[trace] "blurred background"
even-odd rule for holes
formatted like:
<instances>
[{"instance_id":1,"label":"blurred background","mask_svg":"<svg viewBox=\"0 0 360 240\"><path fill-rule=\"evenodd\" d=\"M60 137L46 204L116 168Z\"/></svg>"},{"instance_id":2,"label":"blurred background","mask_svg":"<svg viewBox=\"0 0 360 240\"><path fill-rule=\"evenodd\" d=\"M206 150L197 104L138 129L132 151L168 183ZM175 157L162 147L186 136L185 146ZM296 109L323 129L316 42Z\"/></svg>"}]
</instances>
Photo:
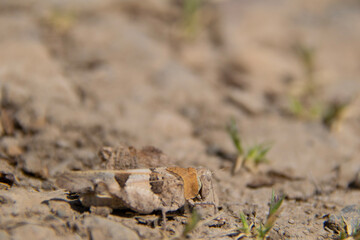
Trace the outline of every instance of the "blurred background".
<instances>
[{"instance_id":1,"label":"blurred background","mask_svg":"<svg viewBox=\"0 0 360 240\"><path fill-rule=\"evenodd\" d=\"M52 190L51 179L57 174L67 170L99 169L101 164L96 152L100 147L124 144L140 147L150 145L156 146L172 158L180 166L206 166L214 172L220 199L223 204L237 201L242 207L249 202L265 207L272 188L285 192L289 199L311 199L319 192L330 198L333 205L339 207L356 201L357 197L345 191L360 168L359 154L360 146L360 2L356 0L341 1L331 0L312 1L308 0L212 0L75 0L1 0L0 5L0 19L1 159L2 168L15 173L20 183L31 188ZM257 151L265 153L267 165L258 159L254 166L242 167L233 174L239 152L226 126L233 129L239 137L246 157ZM300 237L305 235L299 230Z\"/></svg>"}]
</instances>

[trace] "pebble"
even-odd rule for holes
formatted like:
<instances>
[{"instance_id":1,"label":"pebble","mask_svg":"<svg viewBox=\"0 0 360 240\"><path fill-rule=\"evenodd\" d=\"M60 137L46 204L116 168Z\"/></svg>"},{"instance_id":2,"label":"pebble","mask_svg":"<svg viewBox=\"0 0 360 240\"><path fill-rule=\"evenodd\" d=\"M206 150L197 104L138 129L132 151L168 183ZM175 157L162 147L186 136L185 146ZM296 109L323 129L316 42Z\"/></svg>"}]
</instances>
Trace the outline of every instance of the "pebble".
<instances>
[{"instance_id":1,"label":"pebble","mask_svg":"<svg viewBox=\"0 0 360 240\"><path fill-rule=\"evenodd\" d=\"M72 217L73 216L73 212L71 208L69 203L61 201L49 201L48 205L52 213L53 213L58 217L64 219L68 219Z\"/></svg>"},{"instance_id":2,"label":"pebble","mask_svg":"<svg viewBox=\"0 0 360 240\"><path fill-rule=\"evenodd\" d=\"M121 239L135 239L133 240L139 239L136 233L135 232L119 223L110 220L102 217L96 216L87 216L84 221L84 226L85 226L89 229L90 235L90 239L95 240L99 240L104 239L104 236L106 236L106 239L110 240Z\"/></svg>"},{"instance_id":3,"label":"pebble","mask_svg":"<svg viewBox=\"0 0 360 240\"><path fill-rule=\"evenodd\" d=\"M12 239L15 240L32 239L43 240L54 239L58 239L53 229L42 226L35 225L29 224L25 224L27 225L23 225L16 228L12 231Z\"/></svg>"}]
</instances>

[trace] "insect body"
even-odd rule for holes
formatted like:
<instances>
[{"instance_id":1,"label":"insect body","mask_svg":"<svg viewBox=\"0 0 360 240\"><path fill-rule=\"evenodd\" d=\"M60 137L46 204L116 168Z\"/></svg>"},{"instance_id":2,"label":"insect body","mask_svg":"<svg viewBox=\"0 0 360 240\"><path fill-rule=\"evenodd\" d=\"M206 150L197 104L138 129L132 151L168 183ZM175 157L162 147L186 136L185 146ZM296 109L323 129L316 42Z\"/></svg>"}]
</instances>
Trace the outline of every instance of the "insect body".
<instances>
[{"instance_id":1,"label":"insect body","mask_svg":"<svg viewBox=\"0 0 360 240\"><path fill-rule=\"evenodd\" d=\"M126 208L131 209L139 213L150 213L156 210L161 210L164 214L169 211L175 211L187 204L192 205L212 205L216 207L217 203L217 198L213 189L211 172L204 168L159 167L161 168L117 170L76 171L65 173L57 179L57 185L71 192L76 192L80 194L80 200L84 206L105 206L114 209L121 209Z\"/></svg>"}]
</instances>

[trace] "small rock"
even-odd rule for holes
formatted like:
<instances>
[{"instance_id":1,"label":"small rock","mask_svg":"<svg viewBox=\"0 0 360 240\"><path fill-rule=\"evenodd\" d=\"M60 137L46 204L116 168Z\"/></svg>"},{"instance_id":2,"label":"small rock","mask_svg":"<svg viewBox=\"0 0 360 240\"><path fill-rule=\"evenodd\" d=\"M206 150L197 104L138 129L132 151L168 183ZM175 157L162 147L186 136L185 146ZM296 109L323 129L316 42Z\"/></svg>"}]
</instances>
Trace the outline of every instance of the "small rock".
<instances>
[{"instance_id":1,"label":"small rock","mask_svg":"<svg viewBox=\"0 0 360 240\"><path fill-rule=\"evenodd\" d=\"M9 146L7 150L7 154L12 157L18 156L22 154L23 152L23 150L17 145L13 145Z\"/></svg>"},{"instance_id":2,"label":"small rock","mask_svg":"<svg viewBox=\"0 0 360 240\"><path fill-rule=\"evenodd\" d=\"M334 210L336 207L337 206L333 203L324 203L323 206L325 209L330 209Z\"/></svg>"},{"instance_id":3,"label":"small rock","mask_svg":"<svg viewBox=\"0 0 360 240\"><path fill-rule=\"evenodd\" d=\"M294 224L296 222L292 219L289 219L288 222L290 224Z\"/></svg>"},{"instance_id":4,"label":"small rock","mask_svg":"<svg viewBox=\"0 0 360 240\"><path fill-rule=\"evenodd\" d=\"M44 203L50 199L66 199L66 195L64 191L38 192L40 191L26 189L21 187L14 187L6 191L2 191L0 198L2 198L6 205L11 205L11 207L5 206L0 210L1 213L5 215L20 216L25 216L29 217L34 216L45 216L50 213L50 209Z\"/></svg>"},{"instance_id":5,"label":"small rock","mask_svg":"<svg viewBox=\"0 0 360 240\"><path fill-rule=\"evenodd\" d=\"M15 201L3 195L0 195L0 205L3 204L13 204L14 202Z\"/></svg>"},{"instance_id":6,"label":"small rock","mask_svg":"<svg viewBox=\"0 0 360 240\"><path fill-rule=\"evenodd\" d=\"M29 101L31 93L23 84L17 84L13 82L9 81L9 82L3 84L2 89L2 94L1 98L7 103L9 103L12 105L18 106L22 106L26 104ZM6 23L11 24L11 21ZM30 29L32 27L26 26ZM11 76L8 77L11 78Z\"/></svg>"},{"instance_id":7,"label":"small rock","mask_svg":"<svg viewBox=\"0 0 360 240\"><path fill-rule=\"evenodd\" d=\"M311 197L315 191L316 189L314 185L310 180L304 179L305 180L297 181L285 181L282 187L286 193L287 198L293 200L305 200Z\"/></svg>"},{"instance_id":8,"label":"small rock","mask_svg":"<svg viewBox=\"0 0 360 240\"><path fill-rule=\"evenodd\" d=\"M52 182L50 181L45 181L47 180L43 181L42 180L41 187L42 189L48 191L55 190L56 188Z\"/></svg>"},{"instance_id":9,"label":"small rock","mask_svg":"<svg viewBox=\"0 0 360 240\"><path fill-rule=\"evenodd\" d=\"M13 230L12 231L12 239L14 240L33 239L42 240L55 239L59 239L53 229L41 226L29 224L28 224L17 227Z\"/></svg>"},{"instance_id":10,"label":"small rock","mask_svg":"<svg viewBox=\"0 0 360 240\"><path fill-rule=\"evenodd\" d=\"M90 237L90 239L95 240L99 240L106 239L110 240L114 239L139 239L136 233L119 223L112 221L108 219L96 216L87 216L84 221L84 225L89 229Z\"/></svg>"},{"instance_id":11,"label":"small rock","mask_svg":"<svg viewBox=\"0 0 360 240\"><path fill-rule=\"evenodd\" d=\"M59 148L62 148L66 149L70 147L71 145L69 142L69 141L62 139L60 139L56 141L55 146Z\"/></svg>"},{"instance_id":12,"label":"small rock","mask_svg":"<svg viewBox=\"0 0 360 240\"><path fill-rule=\"evenodd\" d=\"M20 125L21 129L26 132L36 132L38 131L45 126L46 122L46 118L44 109L42 108L29 107L27 108L23 108L18 111L15 116L15 118L16 122Z\"/></svg>"},{"instance_id":13,"label":"small rock","mask_svg":"<svg viewBox=\"0 0 360 240\"><path fill-rule=\"evenodd\" d=\"M73 216L73 212L69 203L62 201L49 201L48 204L49 207L52 213L53 213L58 217L64 219L68 219L72 217Z\"/></svg>"},{"instance_id":14,"label":"small rock","mask_svg":"<svg viewBox=\"0 0 360 240\"><path fill-rule=\"evenodd\" d=\"M12 157L21 155L23 152L21 148L18 140L12 137L3 137L0 144L3 149L5 150L6 154Z\"/></svg>"},{"instance_id":15,"label":"small rock","mask_svg":"<svg viewBox=\"0 0 360 240\"><path fill-rule=\"evenodd\" d=\"M309 215L310 213L311 215L312 211L309 207L309 209L304 210L305 213Z\"/></svg>"},{"instance_id":16,"label":"small rock","mask_svg":"<svg viewBox=\"0 0 360 240\"><path fill-rule=\"evenodd\" d=\"M39 157L36 156L31 154L28 154L24 156L24 160L22 164L23 164L22 168L25 172L33 174L36 176L46 178L48 177L48 170L44 164Z\"/></svg>"},{"instance_id":17,"label":"small rock","mask_svg":"<svg viewBox=\"0 0 360 240\"><path fill-rule=\"evenodd\" d=\"M252 114L259 114L265 111L266 107L265 102L261 95L256 94L238 90L231 90L233 91L229 91L229 96L228 96L230 101L243 110L247 113Z\"/></svg>"},{"instance_id":18,"label":"small rock","mask_svg":"<svg viewBox=\"0 0 360 240\"><path fill-rule=\"evenodd\" d=\"M93 162L98 160L95 153L89 149L79 149L74 152L75 158L80 160L80 162L81 162L87 166L92 166L96 165L96 162Z\"/></svg>"}]
</instances>

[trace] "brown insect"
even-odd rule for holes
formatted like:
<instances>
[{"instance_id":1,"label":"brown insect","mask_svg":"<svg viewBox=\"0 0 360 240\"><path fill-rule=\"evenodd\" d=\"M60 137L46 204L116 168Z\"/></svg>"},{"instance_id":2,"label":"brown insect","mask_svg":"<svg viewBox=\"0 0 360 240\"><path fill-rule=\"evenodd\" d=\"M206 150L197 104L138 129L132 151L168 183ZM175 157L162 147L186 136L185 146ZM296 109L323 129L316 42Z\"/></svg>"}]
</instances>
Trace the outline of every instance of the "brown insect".
<instances>
[{"instance_id":1,"label":"brown insect","mask_svg":"<svg viewBox=\"0 0 360 240\"><path fill-rule=\"evenodd\" d=\"M159 167L159 168L119 170L74 171L65 173L57 179L57 185L71 192L79 193L82 204L87 207L96 206L110 207L112 209L130 209L139 213L147 214L157 210L161 210L164 218L167 211L176 211L187 204L191 206L200 205L213 205L216 212L217 201L217 197L214 191L211 172L204 168Z\"/></svg>"}]
</instances>

